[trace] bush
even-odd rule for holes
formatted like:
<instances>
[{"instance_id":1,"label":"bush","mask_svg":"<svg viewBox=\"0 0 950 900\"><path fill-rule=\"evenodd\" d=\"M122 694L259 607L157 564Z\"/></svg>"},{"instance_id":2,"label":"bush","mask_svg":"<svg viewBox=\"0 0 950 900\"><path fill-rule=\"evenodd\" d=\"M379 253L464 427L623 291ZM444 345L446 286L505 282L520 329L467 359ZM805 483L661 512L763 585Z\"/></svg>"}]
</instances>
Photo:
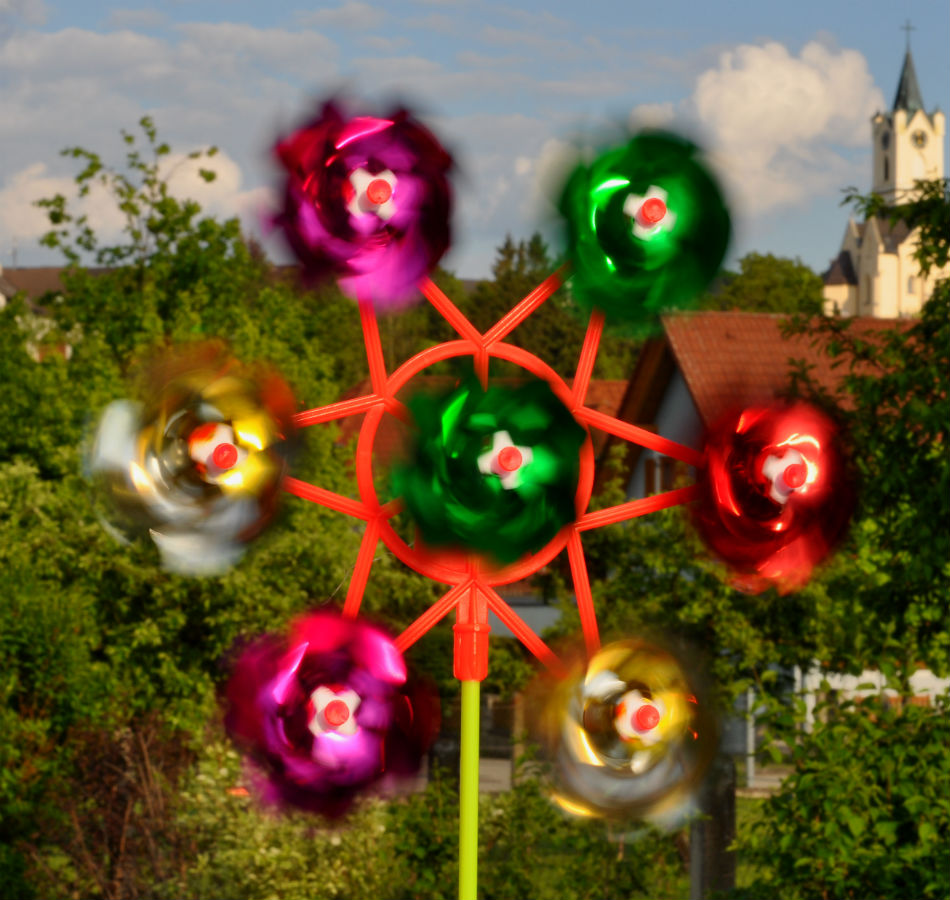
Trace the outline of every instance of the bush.
<instances>
[{"instance_id":1,"label":"bush","mask_svg":"<svg viewBox=\"0 0 950 900\"><path fill-rule=\"evenodd\" d=\"M812 733L802 737L792 751L793 771L778 794L762 805L757 823L738 844L741 859L758 867L755 881L735 897L817 898L944 898L950 895L950 797L946 788L946 775L950 768L950 695L942 695L933 706L847 702L824 708L825 721L816 723Z\"/></svg>"}]
</instances>

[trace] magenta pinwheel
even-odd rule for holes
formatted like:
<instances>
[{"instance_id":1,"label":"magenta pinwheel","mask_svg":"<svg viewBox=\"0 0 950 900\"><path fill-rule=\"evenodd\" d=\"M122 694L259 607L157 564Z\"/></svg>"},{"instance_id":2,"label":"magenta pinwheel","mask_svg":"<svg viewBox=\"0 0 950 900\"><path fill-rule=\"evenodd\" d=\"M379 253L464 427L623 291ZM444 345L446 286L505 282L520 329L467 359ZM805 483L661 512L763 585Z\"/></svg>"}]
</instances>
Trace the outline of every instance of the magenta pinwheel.
<instances>
[{"instance_id":1,"label":"magenta pinwheel","mask_svg":"<svg viewBox=\"0 0 950 900\"><path fill-rule=\"evenodd\" d=\"M227 730L255 763L259 794L268 803L293 806L334 817L347 812L360 791L383 780L415 773L432 733L432 709L423 692L407 692L407 671L401 654L382 630L361 620L348 619L329 609L299 618L287 638L271 635L256 640L240 653L227 689Z\"/></svg>"},{"instance_id":2,"label":"magenta pinwheel","mask_svg":"<svg viewBox=\"0 0 950 900\"><path fill-rule=\"evenodd\" d=\"M276 220L310 279L336 275L343 291L355 298L364 297L380 307L400 307L419 297L418 282L432 271L450 244L451 193L447 176L453 160L433 135L404 108L382 116L348 115L338 101L327 101L316 119L278 142L275 151L285 178L282 209Z\"/></svg>"}]
</instances>

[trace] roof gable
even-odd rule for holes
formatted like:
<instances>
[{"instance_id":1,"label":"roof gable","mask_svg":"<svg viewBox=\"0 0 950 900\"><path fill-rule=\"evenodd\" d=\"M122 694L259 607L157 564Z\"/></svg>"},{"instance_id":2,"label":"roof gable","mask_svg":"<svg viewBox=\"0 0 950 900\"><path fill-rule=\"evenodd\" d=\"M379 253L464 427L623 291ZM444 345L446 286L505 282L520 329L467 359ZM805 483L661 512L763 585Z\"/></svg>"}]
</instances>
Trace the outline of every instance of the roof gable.
<instances>
[{"instance_id":1,"label":"roof gable","mask_svg":"<svg viewBox=\"0 0 950 900\"><path fill-rule=\"evenodd\" d=\"M709 425L734 407L769 403L788 392L792 368L790 359L801 359L811 366L812 375L822 387L831 390L837 387L848 372L847 366L833 367L833 359L826 353L825 339L816 335L782 336L782 325L787 317L775 314L728 312L707 312L664 317L663 323L672 352L704 424ZM852 332L865 338L895 327L911 327L907 321L872 318L851 319Z\"/></svg>"}]
</instances>

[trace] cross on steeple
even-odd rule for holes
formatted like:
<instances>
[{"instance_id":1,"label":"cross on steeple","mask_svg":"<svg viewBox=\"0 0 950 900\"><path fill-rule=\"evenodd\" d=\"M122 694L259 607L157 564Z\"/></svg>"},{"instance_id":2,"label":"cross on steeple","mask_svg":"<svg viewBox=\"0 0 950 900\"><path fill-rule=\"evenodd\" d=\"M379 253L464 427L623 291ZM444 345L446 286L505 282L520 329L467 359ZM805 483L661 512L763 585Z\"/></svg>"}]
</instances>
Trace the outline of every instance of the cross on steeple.
<instances>
[{"instance_id":1,"label":"cross on steeple","mask_svg":"<svg viewBox=\"0 0 950 900\"><path fill-rule=\"evenodd\" d=\"M909 53L910 49L910 32L917 29L913 26L912 26L909 19L907 19L905 25L901 26L901 30L904 30L906 33L906 49Z\"/></svg>"}]
</instances>

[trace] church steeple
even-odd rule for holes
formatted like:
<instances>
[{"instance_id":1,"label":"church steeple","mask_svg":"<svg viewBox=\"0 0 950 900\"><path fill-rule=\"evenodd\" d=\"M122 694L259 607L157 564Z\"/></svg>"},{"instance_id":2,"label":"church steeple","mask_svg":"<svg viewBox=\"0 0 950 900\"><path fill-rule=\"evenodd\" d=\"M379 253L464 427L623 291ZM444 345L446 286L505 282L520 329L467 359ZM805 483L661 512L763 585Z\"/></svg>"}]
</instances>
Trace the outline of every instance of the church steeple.
<instances>
[{"instance_id":1,"label":"church steeple","mask_svg":"<svg viewBox=\"0 0 950 900\"><path fill-rule=\"evenodd\" d=\"M905 56L892 111L905 110L908 114L908 119L916 111L924 109L923 101L918 83L912 56L908 45Z\"/></svg>"}]
</instances>

